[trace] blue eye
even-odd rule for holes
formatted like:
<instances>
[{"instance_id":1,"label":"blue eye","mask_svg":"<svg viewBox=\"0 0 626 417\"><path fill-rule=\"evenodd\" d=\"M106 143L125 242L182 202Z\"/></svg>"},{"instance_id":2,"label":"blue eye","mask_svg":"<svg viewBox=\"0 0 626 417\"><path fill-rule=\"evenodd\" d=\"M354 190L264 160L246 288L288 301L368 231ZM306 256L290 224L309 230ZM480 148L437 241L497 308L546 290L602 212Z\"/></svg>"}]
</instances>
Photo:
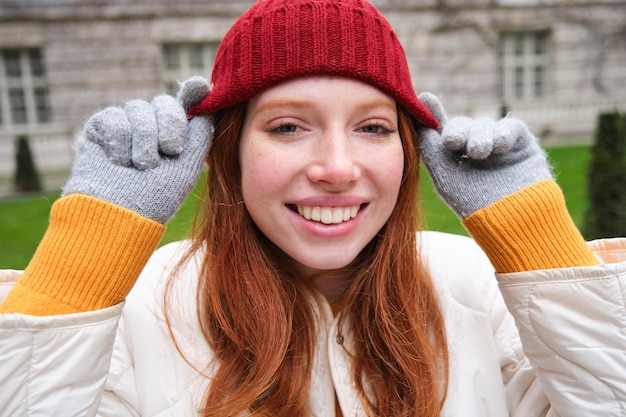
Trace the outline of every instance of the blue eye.
<instances>
[{"instance_id":1,"label":"blue eye","mask_svg":"<svg viewBox=\"0 0 626 417\"><path fill-rule=\"evenodd\" d=\"M364 133L377 135L381 135L388 134L394 132L394 130L390 129L385 126L378 124L370 124L372 125L367 125L361 128L361 129Z\"/></svg>"},{"instance_id":2,"label":"blue eye","mask_svg":"<svg viewBox=\"0 0 626 417\"><path fill-rule=\"evenodd\" d=\"M298 130L298 126L294 124L288 123L284 123L274 128L270 129L270 132L287 134L294 133Z\"/></svg>"}]
</instances>

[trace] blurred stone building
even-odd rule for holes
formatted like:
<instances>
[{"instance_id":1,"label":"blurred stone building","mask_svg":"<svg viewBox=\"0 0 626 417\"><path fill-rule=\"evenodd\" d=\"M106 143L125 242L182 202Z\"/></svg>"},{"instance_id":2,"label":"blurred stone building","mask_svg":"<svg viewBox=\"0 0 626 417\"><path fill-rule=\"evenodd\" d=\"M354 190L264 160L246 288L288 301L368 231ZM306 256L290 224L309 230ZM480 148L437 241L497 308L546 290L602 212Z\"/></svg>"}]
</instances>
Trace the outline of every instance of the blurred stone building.
<instances>
[{"instance_id":1,"label":"blurred stone building","mask_svg":"<svg viewBox=\"0 0 626 417\"><path fill-rule=\"evenodd\" d=\"M505 107L529 123L534 132L546 143L566 143L591 140L597 113L604 110L626 109L626 0L372 0L390 20L406 50L416 89L432 91L441 96L450 115L498 116ZM160 92L175 93L178 81L197 73L209 76L215 51L222 37L237 16L251 4L252 0L0 0L0 177L10 177L14 169L14 141L20 135L28 135L39 170L45 173L66 172L72 159L71 144L83 121L93 112L104 106L122 104L130 98L149 99Z\"/></svg>"}]
</instances>

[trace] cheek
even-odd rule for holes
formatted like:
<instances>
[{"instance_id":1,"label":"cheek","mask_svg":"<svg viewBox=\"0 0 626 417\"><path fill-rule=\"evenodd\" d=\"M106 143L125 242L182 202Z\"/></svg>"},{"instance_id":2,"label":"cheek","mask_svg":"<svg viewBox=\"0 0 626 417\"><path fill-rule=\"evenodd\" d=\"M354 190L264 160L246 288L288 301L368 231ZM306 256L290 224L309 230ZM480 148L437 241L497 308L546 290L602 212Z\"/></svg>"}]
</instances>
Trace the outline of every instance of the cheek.
<instances>
[{"instance_id":1,"label":"cheek","mask_svg":"<svg viewBox=\"0 0 626 417\"><path fill-rule=\"evenodd\" d=\"M381 197L384 202L383 205L388 220L396 206L398 202L399 193L403 178L404 172L404 156L401 149L393 153L384 161L379 161L379 167L386 167L380 174L378 185L379 189L382 189L381 193Z\"/></svg>"},{"instance_id":2,"label":"cheek","mask_svg":"<svg viewBox=\"0 0 626 417\"><path fill-rule=\"evenodd\" d=\"M241 164L241 180L242 192L244 200L247 201L253 197L257 188L257 181L263 185L263 181L259 179L259 175L263 174L262 164L252 158L249 158L243 155L240 162Z\"/></svg>"},{"instance_id":3,"label":"cheek","mask_svg":"<svg viewBox=\"0 0 626 417\"><path fill-rule=\"evenodd\" d=\"M398 146L385 155L384 158L381 158L372 166L385 167L384 171L379 174L381 185L386 186L389 192L397 197L404 173L404 154L401 146Z\"/></svg>"},{"instance_id":4,"label":"cheek","mask_svg":"<svg viewBox=\"0 0 626 417\"><path fill-rule=\"evenodd\" d=\"M404 154L402 150L402 149L397 153L396 157L396 161L395 159L394 165L396 168L394 175L395 180L397 183L397 188L399 188L401 182L404 174Z\"/></svg>"},{"instance_id":5,"label":"cheek","mask_svg":"<svg viewBox=\"0 0 626 417\"><path fill-rule=\"evenodd\" d=\"M254 144L242 144L240 151L241 181L244 200L247 204L269 196L271 190L279 187L276 183L282 176L281 171L283 166L278 159L276 153L254 146Z\"/></svg>"},{"instance_id":6,"label":"cheek","mask_svg":"<svg viewBox=\"0 0 626 417\"><path fill-rule=\"evenodd\" d=\"M259 168L252 153L251 146L246 144L246 140L242 140L240 147L240 153L239 158L241 174L241 184L244 201L248 201L250 198L250 190L255 190L254 181L256 177L256 172Z\"/></svg>"}]
</instances>

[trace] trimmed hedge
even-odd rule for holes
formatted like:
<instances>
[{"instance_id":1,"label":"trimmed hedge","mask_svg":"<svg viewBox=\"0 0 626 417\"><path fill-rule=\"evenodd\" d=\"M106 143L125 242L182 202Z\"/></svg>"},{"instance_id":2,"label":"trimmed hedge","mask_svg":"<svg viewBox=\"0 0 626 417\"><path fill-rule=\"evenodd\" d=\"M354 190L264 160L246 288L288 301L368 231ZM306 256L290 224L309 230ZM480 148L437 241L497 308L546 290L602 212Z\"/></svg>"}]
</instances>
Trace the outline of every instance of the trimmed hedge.
<instances>
[{"instance_id":1,"label":"trimmed hedge","mask_svg":"<svg viewBox=\"0 0 626 417\"><path fill-rule=\"evenodd\" d=\"M587 239L626 236L626 114L615 111L598 114L595 136L595 142L591 150L591 158L588 173L588 192L589 204L583 229L583 233Z\"/></svg>"},{"instance_id":2,"label":"trimmed hedge","mask_svg":"<svg viewBox=\"0 0 626 417\"><path fill-rule=\"evenodd\" d=\"M29 142L27 136L20 136L17 140L16 163L16 169L14 177L14 191L21 192L40 191L42 188L39 174L36 168L30 148Z\"/></svg>"}]
</instances>

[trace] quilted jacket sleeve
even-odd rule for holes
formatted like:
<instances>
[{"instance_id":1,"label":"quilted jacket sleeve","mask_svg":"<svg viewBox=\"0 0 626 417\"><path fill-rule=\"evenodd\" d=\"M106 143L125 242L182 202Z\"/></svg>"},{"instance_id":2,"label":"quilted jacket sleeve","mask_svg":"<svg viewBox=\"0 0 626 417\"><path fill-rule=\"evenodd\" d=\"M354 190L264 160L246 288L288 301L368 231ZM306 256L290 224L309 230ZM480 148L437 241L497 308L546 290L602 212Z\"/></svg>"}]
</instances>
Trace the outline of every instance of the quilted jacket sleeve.
<instances>
[{"instance_id":1,"label":"quilted jacket sleeve","mask_svg":"<svg viewBox=\"0 0 626 417\"><path fill-rule=\"evenodd\" d=\"M196 393L205 391L205 379L199 377L196 369L188 364L171 341L160 310L161 286L168 275L164 270L177 263L170 257L181 253L182 244L170 244L158 250L145 269L143 277L128 296L127 301L109 308L80 313L51 316L33 316L21 314L0 314L0 417L132 417L162 415L190 416L196 414ZM195 305L191 302L180 305L185 308L177 335L185 339L183 351L196 359L195 366L200 367L211 354L196 327L188 328L194 323ZM0 303L20 276L22 271L0 271ZM192 301L197 271L193 270L185 275L193 281L177 287L183 294L174 295ZM175 314L182 314L179 308Z\"/></svg>"},{"instance_id":2,"label":"quilted jacket sleeve","mask_svg":"<svg viewBox=\"0 0 626 417\"><path fill-rule=\"evenodd\" d=\"M19 314L3 314L0 321L0 417L24 417L47 416L83 417L96 415L107 377L116 330L122 309L122 303L110 308L89 312L55 316L37 317Z\"/></svg>"},{"instance_id":3,"label":"quilted jacket sleeve","mask_svg":"<svg viewBox=\"0 0 626 417\"><path fill-rule=\"evenodd\" d=\"M523 373L514 377L518 385L526 385L523 391L527 398L541 399L544 394L549 400L548 416L567 416L580 415L582 409L585 416L626 416L626 238L592 242L591 246L598 258L606 263L598 266L571 268L498 275L498 282L506 303L514 318L520 334L524 351L536 373L536 380L529 377L525 383ZM527 410L522 415L530 411L528 407L541 406L541 402L525 401L523 397L519 406Z\"/></svg>"}]
</instances>

